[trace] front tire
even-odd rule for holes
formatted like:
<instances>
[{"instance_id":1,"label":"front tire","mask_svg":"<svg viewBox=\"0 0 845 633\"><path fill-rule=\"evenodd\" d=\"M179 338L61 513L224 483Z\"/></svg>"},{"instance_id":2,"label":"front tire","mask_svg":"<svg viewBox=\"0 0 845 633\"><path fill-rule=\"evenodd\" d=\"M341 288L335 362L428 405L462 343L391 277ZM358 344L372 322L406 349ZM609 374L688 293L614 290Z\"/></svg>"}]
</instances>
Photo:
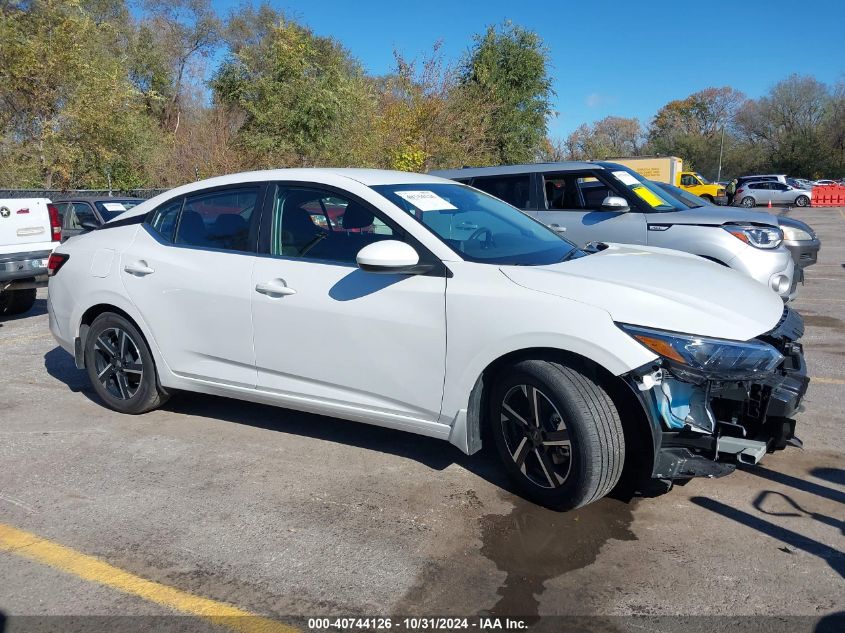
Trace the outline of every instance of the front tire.
<instances>
[{"instance_id":1,"label":"front tire","mask_svg":"<svg viewBox=\"0 0 845 633\"><path fill-rule=\"evenodd\" d=\"M625 451L623 430L617 410L609 395L593 380L576 370L561 364L536 359L517 363L503 372L493 386L489 403L489 423L499 456L508 474L527 497L540 504L558 510L572 509L586 505L608 494L618 481L622 471Z\"/></svg>"},{"instance_id":2,"label":"front tire","mask_svg":"<svg viewBox=\"0 0 845 633\"><path fill-rule=\"evenodd\" d=\"M713 200L712 196L706 194L701 196L700 197L709 203L712 204L714 203L714 198Z\"/></svg>"},{"instance_id":3,"label":"front tire","mask_svg":"<svg viewBox=\"0 0 845 633\"><path fill-rule=\"evenodd\" d=\"M796 206L800 207L804 207L808 205L810 201L808 197L804 195L802 195L797 197L795 202Z\"/></svg>"},{"instance_id":4,"label":"front tire","mask_svg":"<svg viewBox=\"0 0 845 633\"><path fill-rule=\"evenodd\" d=\"M756 206L756 202L754 198L749 196L745 197L741 200L741 205L744 207L748 208L752 208Z\"/></svg>"},{"instance_id":5,"label":"front tire","mask_svg":"<svg viewBox=\"0 0 845 633\"><path fill-rule=\"evenodd\" d=\"M9 290L0 292L0 317L11 316L28 312L33 306L36 300L36 289L13 290Z\"/></svg>"},{"instance_id":6,"label":"front tire","mask_svg":"<svg viewBox=\"0 0 845 633\"><path fill-rule=\"evenodd\" d=\"M159 387L154 360L145 340L134 324L119 314L107 312L97 317L92 323L87 335L84 352L85 364L89 379L96 392L108 407L121 413L134 414L145 413L158 407L168 399L168 395Z\"/></svg>"}]
</instances>

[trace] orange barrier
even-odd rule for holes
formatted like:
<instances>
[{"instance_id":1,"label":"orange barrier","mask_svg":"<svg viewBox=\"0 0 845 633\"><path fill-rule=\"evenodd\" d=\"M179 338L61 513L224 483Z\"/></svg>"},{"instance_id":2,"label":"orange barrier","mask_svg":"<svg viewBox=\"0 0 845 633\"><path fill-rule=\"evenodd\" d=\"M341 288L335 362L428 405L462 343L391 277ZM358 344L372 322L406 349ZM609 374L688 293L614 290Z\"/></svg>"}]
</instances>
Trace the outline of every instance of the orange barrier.
<instances>
[{"instance_id":1,"label":"orange barrier","mask_svg":"<svg viewBox=\"0 0 845 633\"><path fill-rule=\"evenodd\" d=\"M828 206L832 207L841 206L845 206L845 186L839 185L827 185L823 186L814 186L812 189L812 195L811 202L812 206Z\"/></svg>"}]
</instances>

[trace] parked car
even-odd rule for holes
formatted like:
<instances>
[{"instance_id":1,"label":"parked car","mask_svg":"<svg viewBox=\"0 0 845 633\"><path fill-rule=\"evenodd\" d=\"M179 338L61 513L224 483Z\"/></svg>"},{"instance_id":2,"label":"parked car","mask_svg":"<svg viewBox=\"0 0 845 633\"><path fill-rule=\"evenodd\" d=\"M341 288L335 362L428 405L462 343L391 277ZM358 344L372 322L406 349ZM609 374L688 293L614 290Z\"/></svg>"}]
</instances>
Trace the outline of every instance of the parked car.
<instances>
[{"instance_id":1,"label":"parked car","mask_svg":"<svg viewBox=\"0 0 845 633\"><path fill-rule=\"evenodd\" d=\"M692 209L629 168L610 162L562 162L501 167L470 168L432 172L437 175L468 184L502 199L541 221L580 246L595 241L637 244L677 249L701 256L748 275L775 291L786 301L795 295L794 265L788 251L780 247L782 235L774 217L723 206L719 212Z\"/></svg>"},{"instance_id":2,"label":"parked car","mask_svg":"<svg viewBox=\"0 0 845 633\"><path fill-rule=\"evenodd\" d=\"M787 176L782 174L776 175L768 174L770 175L748 175L737 178L737 189L747 182L756 181L768 181L779 182L783 184L787 184Z\"/></svg>"},{"instance_id":3,"label":"parked car","mask_svg":"<svg viewBox=\"0 0 845 633\"><path fill-rule=\"evenodd\" d=\"M812 198L812 190L798 189L783 183L771 181L750 181L738 186L734 195L733 204L749 208L762 204L794 205L800 207L808 206Z\"/></svg>"},{"instance_id":4,"label":"parked car","mask_svg":"<svg viewBox=\"0 0 845 633\"><path fill-rule=\"evenodd\" d=\"M87 374L102 403L119 412L139 414L159 407L175 389L217 394L394 428L447 440L469 455L481 449L483 426L505 469L530 498L559 509L582 506L606 495L625 474L664 481L728 474L736 461L755 463L769 451L794 443L794 419L808 383L800 345L803 321L771 292L749 278L695 256L648 246L607 245L584 251L517 209L476 189L429 175L354 169L289 169L238 174L185 185L148 201L108 223L59 246L51 257L48 309L51 333ZM339 226L314 222L310 209L328 200L343 211Z\"/></svg>"},{"instance_id":5,"label":"parked car","mask_svg":"<svg viewBox=\"0 0 845 633\"><path fill-rule=\"evenodd\" d=\"M814 187L815 186L827 186L836 185L840 184L837 181L829 179L821 179L813 182Z\"/></svg>"},{"instance_id":6,"label":"parked car","mask_svg":"<svg viewBox=\"0 0 845 633\"><path fill-rule=\"evenodd\" d=\"M84 231L96 228L120 214L140 204L144 200L137 198L89 197L77 197L54 202L62 219L63 241Z\"/></svg>"},{"instance_id":7,"label":"parked car","mask_svg":"<svg viewBox=\"0 0 845 633\"><path fill-rule=\"evenodd\" d=\"M804 268L816 263L821 244L815 233L809 225L799 220L782 215L776 216L761 213L761 221L770 222L774 219L784 234L783 247L790 251L796 270L796 277L799 282L804 282ZM663 183L654 183L663 189L672 194L693 209L700 208L710 208L714 211L720 210L717 206L680 188Z\"/></svg>"},{"instance_id":8,"label":"parked car","mask_svg":"<svg viewBox=\"0 0 845 633\"><path fill-rule=\"evenodd\" d=\"M47 284L47 261L54 247L61 238L61 226L56 209L47 198L37 198L17 199L0 199L0 317L25 313L31 309L36 299L37 287Z\"/></svg>"}]
</instances>

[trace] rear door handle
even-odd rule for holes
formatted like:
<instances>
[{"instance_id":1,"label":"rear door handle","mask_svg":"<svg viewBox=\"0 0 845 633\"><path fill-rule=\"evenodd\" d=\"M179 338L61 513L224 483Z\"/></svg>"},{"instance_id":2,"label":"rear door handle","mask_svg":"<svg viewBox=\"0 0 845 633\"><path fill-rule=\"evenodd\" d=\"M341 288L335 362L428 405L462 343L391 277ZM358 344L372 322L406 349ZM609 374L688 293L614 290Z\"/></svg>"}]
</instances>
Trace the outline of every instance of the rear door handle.
<instances>
[{"instance_id":1,"label":"rear door handle","mask_svg":"<svg viewBox=\"0 0 845 633\"><path fill-rule=\"evenodd\" d=\"M145 261L141 260L132 264L128 264L124 267L124 271L130 274L141 276L149 275L155 272L154 268L149 267Z\"/></svg>"},{"instance_id":2,"label":"rear door handle","mask_svg":"<svg viewBox=\"0 0 845 633\"><path fill-rule=\"evenodd\" d=\"M277 279L266 282L256 284L255 289L259 293L267 295L271 297L278 297L296 294L297 291L287 286L283 280Z\"/></svg>"}]
</instances>

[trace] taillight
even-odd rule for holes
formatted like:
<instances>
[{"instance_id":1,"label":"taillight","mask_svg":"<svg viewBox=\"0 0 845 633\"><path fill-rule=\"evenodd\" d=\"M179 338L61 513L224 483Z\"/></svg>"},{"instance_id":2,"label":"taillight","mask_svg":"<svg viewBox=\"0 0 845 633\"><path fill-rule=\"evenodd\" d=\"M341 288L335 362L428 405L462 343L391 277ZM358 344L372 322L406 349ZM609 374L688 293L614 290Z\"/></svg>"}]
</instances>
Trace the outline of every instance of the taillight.
<instances>
[{"instance_id":1,"label":"taillight","mask_svg":"<svg viewBox=\"0 0 845 633\"><path fill-rule=\"evenodd\" d=\"M57 207L53 204L48 204L47 207L50 219L51 235L51 241L61 241L62 233L61 218Z\"/></svg>"},{"instance_id":2,"label":"taillight","mask_svg":"<svg viewBox=\"0 0 845 633\"><path fill-rule=\"evenodd\" d=\"M53 252L49 257L47 264L47 274L51 277L56 275L64 264L68 261L70 255L63 253L59 253Z\"/></svg>"}]
</instances>

